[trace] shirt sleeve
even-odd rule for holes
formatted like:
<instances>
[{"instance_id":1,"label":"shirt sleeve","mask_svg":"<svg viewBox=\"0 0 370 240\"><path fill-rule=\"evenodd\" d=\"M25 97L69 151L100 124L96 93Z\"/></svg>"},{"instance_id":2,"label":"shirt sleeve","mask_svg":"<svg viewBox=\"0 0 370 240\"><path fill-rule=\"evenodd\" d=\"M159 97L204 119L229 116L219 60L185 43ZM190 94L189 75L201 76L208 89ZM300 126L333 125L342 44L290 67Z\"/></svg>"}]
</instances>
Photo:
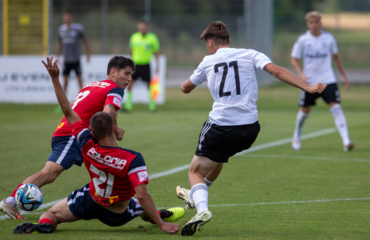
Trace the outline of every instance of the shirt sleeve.
<instances>
[{"instance_id":1,"label":"shirt sleeve","mask_svg":"<svg viewBox=\"0 0 370 240\"><path fill-rule=\"evenodd\" d=\"M79 121L75 123L71 126L71 128L72 132L76 139L79 144L80 144L81 148L85 146L89 140L93 139L93 137L91 134L89 128L88 130L88 125L86 125L83 121Z\"/></svg>"},{"instance_id":2,"label":"shirt sleeve","mask_svg":"<svg viewBox=\"0 0 370 240\"><path fill-rule=\"evenodd\" d=\"M291 56L292 58L301 59L303 54L303 47L301 41L298 39L293 46Z\"/></svg>"},{"instance_id":3,"label":"shirt sleeve","mask_svg":"<svg viewBox=\"0 0 370 240\"><path fill-rule=\"evenodd\" d=\"M332 37L332 41L330 46L330 50L331 54L337 54L338 52L337 42L336 41L334 37Z\"/></svg>"},{"instance_id":4,"label":"shirt sleeve","mask_svg":"<svg viewBox=\"0 0 370 240\"><path fill-rule=\"evenodd\" d=\"M254 61L255 69L260 68L262 71L263 69L267 64L272 63L271 59L264 54L260 52L256 51L255 52L255 53L253 57Z\"/></svg>"},{"instance_id":5,"label":"shirt sleeve","mask_svg":"<svg viewBox=\"0 0 370 240\"><path fill-rule=\"evenodd\" d=\"M160 47L159 41L156 35L154 34L153 33L153 38L152 49L154 53L159 51Z\"/></svg>"},{"instance_id":6,"label":"shirt sleeve","mask_svg":"<svg viewBox=\"0 0 370 240\"><path fill-rule=\"evenodd\" d=\"M134 35L135 34L131 35L129 44L129 48L132 49L133 47L133 39Z\"/></svg>"},{"instance_id":7,"label":"shirt sleeve","mask_svg":"<svg viewBox=\"0 0 370 240\"><path fill-rule=\"evenodd\" d=\"M149 182L148 178L148 174L144 159L142 155L140 154L139 153L131 163L129 167L129 171L128 175L133 187L135 187L143 183L148 184Z\"/></svg>"},{"instance_id":8,"label":"shirt sleeve","mask_svg":"<svg viewBox=\"0 0 370 240\"><path fill-rule=\"evenodd\" d=\"M121 105L121 104L123 97L124 92L122 88L118 87L114 87L116 88L111 89L108 93L105 100L104 106L109 104L113 104L117 109L120 109Z\"/></svg>"},{"instance_id":9,"label":"shirt sleeve","mask_svg":"<svg viewBox=\"0 0 370 240\"><path fill-rule=\"evenodd\" d=\"M190 77L191 82L195 85L201 85L205 80L206 82L207 78L203 67L203 63L202 61L194 72Z\"/></svg>"}]
</instances>

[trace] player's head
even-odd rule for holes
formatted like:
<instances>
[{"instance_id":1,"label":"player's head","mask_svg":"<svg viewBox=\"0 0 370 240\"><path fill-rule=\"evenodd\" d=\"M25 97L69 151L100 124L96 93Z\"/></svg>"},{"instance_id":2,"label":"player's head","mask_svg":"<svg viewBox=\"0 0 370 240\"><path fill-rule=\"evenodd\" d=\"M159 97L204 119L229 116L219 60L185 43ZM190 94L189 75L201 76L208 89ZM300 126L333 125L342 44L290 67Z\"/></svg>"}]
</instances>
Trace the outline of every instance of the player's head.
<instances>
[{"instance_id":1,"label":"player's head","mask_svg":"<svg viewBox=\"0 0 370 240\"><path fill-rule=\"evenodd\" d=\"M148 31L148 23L146 21L142 20L138 23L138 31L142 33L144 36Z\"/></svg>"},{"instance_id":2,"label":"player's head","mask_svg":"<svg viewBox=\"0 0 370 240\"><path fill-rule=\"evenodd\" d=\"M92 134L97 140L101 140L110 136L116 131L113 119L111 115L105 112L96 112L90 120L90 123Z\"/></svg>"},{"instance_id":3,"label":"player's head","mask_svg":"<svg viewBox=\"0 0 370 240\"><path fill-rule=\"evenodd\" d=\"M220 46L230 45L230 40L229 31L224 23L220 21L215 21L211 23L210 23L200 36L200 39L206 41L207 48L210 53L211 54L215 53Z\"/></svg>"},{"instance_id":4,"label":"player's head","mask_svg":"<svg viewBox=\"0 0 370 240\"><path fill-rule=\"evenodd\" d=\"M305 16L306 21L308 29L312 32L314 33L319 32L322 26L321 20L322 16L322 15L320 12L316 11L310 11L312 12L308 12Z\"/></svg>"},{"instance_id":5,"label":"player's head","mask_svg":"<svg viewBox=\"0 0 370 240\"><path fill-rule=\"evenodd\" d=\"M63 15L63 22L68 25L70 25L71 24L73 20L73 16L71 11L69 10L68 10L64 12Z\"/></svg>"},{"instance_id":6,"label":"player's head","mask_svg":"<svg viewBox=\"0 0 370 240\"><path fill-rule=\"evenodd\" d=\"M132 75L135 70L135 65L133 61L129 58L128 58L121 56L113 56L115 57L111 58L108 64L107 71L108 79L113 81L117 84L123 88L125 88L132 80Z\"/></svg>"}]
</instances>

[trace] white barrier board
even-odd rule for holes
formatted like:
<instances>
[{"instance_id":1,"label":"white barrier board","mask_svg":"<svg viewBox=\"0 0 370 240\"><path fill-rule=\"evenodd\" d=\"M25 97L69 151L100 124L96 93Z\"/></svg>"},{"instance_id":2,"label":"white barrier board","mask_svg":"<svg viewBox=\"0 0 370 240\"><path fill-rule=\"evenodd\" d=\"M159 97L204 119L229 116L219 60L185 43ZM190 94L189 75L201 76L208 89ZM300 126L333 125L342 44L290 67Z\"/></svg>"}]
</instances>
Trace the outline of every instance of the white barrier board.
<instances>
[{"instance_id":1,"label":"white barrier board","mask_svg":"<svg viewBox=\"0 0 370 240\"><path fill-rule=\"evenodd\" d=\"M46 56L0 56L0 102L25 103L57 103L53 87L48 73L41 61L42 60L46 61ZM85 85L95 81L105 80L107 75L107 67L109 60L115 55L92 55L88 64L85 56L81 56L81 63L83 83ZM146 84L141 81L137 81L132 90L133 103L147 103L149 98L148 90ZM159 74L161 90L156 102L162 105L165 101L166 59L162 54L159 59ZM68 99L72 101L79 91L77 80L74 71L71 71L67 92ZM154 57L151 65L152 73L154 73L155 61ZM63 65L60 63L59 67L62 71ZM63 81L62 73L59 81ZM63 62L61 58L61 63Z\"/></svg>"}]
</instances>

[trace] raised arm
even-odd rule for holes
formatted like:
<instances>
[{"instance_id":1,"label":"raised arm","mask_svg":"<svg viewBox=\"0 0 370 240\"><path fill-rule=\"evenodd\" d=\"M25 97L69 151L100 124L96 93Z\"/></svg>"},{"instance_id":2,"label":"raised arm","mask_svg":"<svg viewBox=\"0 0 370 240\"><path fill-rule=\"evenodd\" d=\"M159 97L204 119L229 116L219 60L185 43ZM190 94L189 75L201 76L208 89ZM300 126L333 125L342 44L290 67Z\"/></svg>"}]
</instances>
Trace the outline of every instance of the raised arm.
<instances>
[{"instance_id":1,"label":"raised arm","mask_svg":"<svg viewBox=\"0 0 370 240\"><path fill-rule=\"evenodd\" d=\"M144 210L149 216L152 220L162 231L170 233L175 233L179 231L180 226L177 224L168 223L163 221L157 211L156 208L155 204L151 196L147 190L146 185L143 183L135 187L136 195L137 199Z\"/></svg>"},{"instance_id":2,"label":"raised arm","mask_svg":"<svg viewBox=\"0 0 370 240\"><path fill-rule=\"evenodd\" d=\"M339 70L343 78L343 81L345 85L345 90L348 91L350 87L350 83L345 72L341 58L339 54L337 53L335 54L333 54L333 59L337 66L337 67Z\"/></svg>"},{"instance_id":3,"label":"raised arm","mask_svg":"<svg viewBox=\"0 0 370 240\"><path fill-rule=\"evenodd\" d=\"M51 56L50 59L47 56L47 62L46 64L43 60L42 62L48 71L52 81L57 99L62 110L64 115L66 118L70 126L76 122L81 121L81 120L77 113L75 113L73 109L72 109L64 91L60 83L59 78L60 71L57 64L59 59L56 59L53 64L53 56Z\"/></svg>"},{"instance_id":4,"label":"raised arm","mask_svg":"<svg viewBox=\"0 0 370 240\"><path fill-rule=\"evenodd\" d=\"M117 129L116 134L116 139L120 141L123 139L125 131L121 128L119 128L117 123L118 113L118 109L112 104L108 104L104 106L103 112L109 113L112 117L114 121L114 125L115 124Z\"/></svg>"},{"instance_id":5,"label":"raised arm","mask_svg":"<svg viewBox=\"0 0 370 240\"><path fill-rule=\"evenodd\" d=\"M312 86L310 86L304 81L296 77L296 76L286 69L275 65L272 63L268 63L263 69L274 77L290 85L294 86L312 94L315 93L320 93L326 88L326 84L319 83Z\"/></svg>"}]
</instances>

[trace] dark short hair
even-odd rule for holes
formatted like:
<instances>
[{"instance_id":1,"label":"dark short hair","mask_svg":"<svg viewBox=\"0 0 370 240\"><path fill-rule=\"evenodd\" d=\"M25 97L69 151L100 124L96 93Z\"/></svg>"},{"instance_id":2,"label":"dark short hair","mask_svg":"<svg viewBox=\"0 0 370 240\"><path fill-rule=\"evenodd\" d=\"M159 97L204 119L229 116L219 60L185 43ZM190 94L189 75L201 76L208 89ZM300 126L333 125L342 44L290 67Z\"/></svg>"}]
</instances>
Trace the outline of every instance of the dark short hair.
<instances>
[{"instance_id":1,"label":"dark short hair","mask_svg":"<svg viewBox=\"0 0 370 240\"><path fill-rule=\"evenodd\" d=\"M213 40L216 45L224 44L228 44L229 42L229 31L226 26L222 21L215 21L211 23L210 23L200 36L200 39L203 40L203 38L206 42L209 39Z\"/></svg>"},{"instance_id":2,"label":"dark short hair","mask_svg":"<svg viewBox=\"0 0 370 240\"><path fill-rule=\"evenodd\" d=\"M147 21L143 19L141 20L137 23L142 23L148 25L148 21Z\"/></svg>"},{"instance_id":3,"label":"dark short hair","mask_svg":"<svg viewBox=\"0 0 370 240\"><path fill-rule=\"evenodd\" d=\"M121 56L113 56L115 57L111 58L108 64L107 71L107 75L109 75L112 68L114 68L118 71L119 70L124 69L129 66L130 67L131 67L134 72L135 70L135 65L133 61L129 58L128 58Z\"/></svg>"},{"instance_id":4,"label":"dark short hair","mask_svg":"<svg viewBox=\"0 0 370 240\"><path fill-rule=\"evenodd\" d=\"M72 11L70 9L66 9L68 10L64 11L65 14L71 14L72 16Z\"/></svg>"},{"instance_id":5,"label":"dark short hair","mask_svg":"<svg viewBox=\"0 0 370 240\"><path fill-rule=\"evenodd\" d=\"M112 116L108 113L104 112L96 112L90 120L90 124L92 131L97 139L103 139L108 136L112 134L114 123Z\"/></svg>"}]
</instances>

